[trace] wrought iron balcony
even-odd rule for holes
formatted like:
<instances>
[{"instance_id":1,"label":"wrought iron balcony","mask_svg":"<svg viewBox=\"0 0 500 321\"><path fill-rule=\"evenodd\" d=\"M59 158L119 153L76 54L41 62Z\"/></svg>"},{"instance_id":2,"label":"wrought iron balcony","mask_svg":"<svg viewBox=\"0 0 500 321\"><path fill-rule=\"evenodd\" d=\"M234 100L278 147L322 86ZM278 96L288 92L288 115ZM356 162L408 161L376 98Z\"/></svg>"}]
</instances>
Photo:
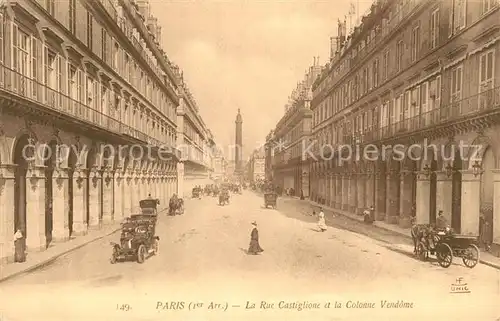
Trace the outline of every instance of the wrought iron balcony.
<instances>
[{"instance_id":1,"label":"wrought iron balcony","mask_svg":"<svg viewBox=\"0 0 500 321\"><path fill-rule=\"evenodd\" d=\"M460 100L453 100L449 103L416 116L379 128L364 131L362 135L357 135L360 139L359 143L366 144L390 139L405 135L410 135L421 131L428 130L441 125L452 124L490 114L493 112L500 112L500 87L497 87ZM354 144L353 135L346 135L342 143L345 144Z\"/></svg>"},{"instance_id":2,"label":"wrought iron balcony","mask_svg":"<svg viewBox=\"0 0 500 321\"><path fill-rule=\"evenodd\" d=\"M33 104L38 107L47 109L99 128L109 132L121 135L125 134L141 141L156 146L165 146L165 144L143 132L123 123L122 122L64 94L15 71L1 64L0 65L0 95L17 100L22 100Z\"/></svg>"}]
</instances>

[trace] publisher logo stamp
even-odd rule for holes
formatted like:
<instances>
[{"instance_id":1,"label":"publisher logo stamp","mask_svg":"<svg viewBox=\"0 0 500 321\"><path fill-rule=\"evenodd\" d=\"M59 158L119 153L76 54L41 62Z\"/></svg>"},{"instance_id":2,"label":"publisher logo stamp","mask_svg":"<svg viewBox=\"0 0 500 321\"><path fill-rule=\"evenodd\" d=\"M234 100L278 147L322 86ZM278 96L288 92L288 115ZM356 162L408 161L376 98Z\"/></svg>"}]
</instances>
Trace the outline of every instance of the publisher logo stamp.
<instances>
[{"instance_id":1,"label":"publisher logo stamp","mask_svg":"<svg viewBox=\"0 0 500 321\"><path fill-rule=\"evenodd\" d=\"M455 283L452 283L450 289L450 293L469 293L471 292L467 284L462 277L460 277L455 280Z\"/></svg>"}]
</instances>

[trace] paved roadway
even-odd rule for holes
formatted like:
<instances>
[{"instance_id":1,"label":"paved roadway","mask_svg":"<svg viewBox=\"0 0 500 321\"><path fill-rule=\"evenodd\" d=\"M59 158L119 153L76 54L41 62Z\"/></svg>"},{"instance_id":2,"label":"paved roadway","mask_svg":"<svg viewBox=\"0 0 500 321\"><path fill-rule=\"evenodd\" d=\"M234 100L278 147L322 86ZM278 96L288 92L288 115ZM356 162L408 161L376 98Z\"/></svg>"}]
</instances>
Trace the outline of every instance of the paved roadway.
<instances>
[{"instance_id":1,"label":"paved roadway","mask_svg":"<svg viewBox=\"0 0 500 321\"><path fill-rule=\"evenodd\" d=\"M290 200L279 200L279 210L262 209L262 197L245 190L243 195L233 195L229 206L219 207L214 197L186 201L186 214L173 217L162 215L157 226L161 246L159 255L151 257L143 264L128 262L113 265L109 263L111 249L109 242L120 239L117 234L91 244L60 258L50 265L0 284L0 320L147 320L253 320L258 316L265 320L339 320L347 318L353 320L419 319L424 316L444 320L494 320L500 316L497 305L500 300L500 272L483 264L469 270L456 258L457 263L446 269L439 267L436 262L420 262L409 256L388 249L385 243L350 231L331 227L324 233L317 232L315 218L300 214L306 210ZM257 256L245 255L253 220L258 221L263 254ZM321 302L322 309L279 309L279 301L294 302ZM381 309L381 300L413 302L413 309ZM450 294L450 287L460 276L472 292L467 294ZM375 303L375 308L346 308L348 300ZM208 309L211 302L224 304L229 303L228 311ZM275 309L260 310L261 301L276 302ZM205 304L189 312L189 303L196 300ZM172 302L185 301L184 309L172 310ZM256 309L245 309L247 301L256 303ZM341 309L333 308L335 300L343 305ZM331 309L324 309L325 302L331 302ZM129 304L131 309L121 308L123 304ZM343 221L331 221L342 226Z\"/></svg>"}]
</instances>

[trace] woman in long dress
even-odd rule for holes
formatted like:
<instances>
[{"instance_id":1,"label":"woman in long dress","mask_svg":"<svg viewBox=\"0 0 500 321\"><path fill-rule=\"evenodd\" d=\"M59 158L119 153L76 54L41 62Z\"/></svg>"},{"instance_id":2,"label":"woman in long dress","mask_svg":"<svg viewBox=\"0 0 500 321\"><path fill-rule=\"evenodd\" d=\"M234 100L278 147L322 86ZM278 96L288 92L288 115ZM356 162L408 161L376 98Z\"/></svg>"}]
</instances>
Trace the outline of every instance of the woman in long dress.
<instances>
[{"instance_id":1,"label":"woman in long dress","mask_svg":"<svg viewBox=\"0 0 500 321\"><path fill-rule=\"evenodd\" d=\"M251 234L251 238L248 250L248 254L255 255L260 253L264 251L260 246L259 241L259 237L257 228L257 224L255 221L251 223L254 227L252 230Z\"/></svg>"},{"instance_id":2,"label":"woman in long dress","mask_svg":"<svg viewBox=\"0 0 500 321\"><path fill-rule=\"evenodd\" d=\"M318 228L319 228L321 232L325 232L327 229L324 212L323 211L321 208L320 211L318 215Z\"/></svg>"}]
</instances>

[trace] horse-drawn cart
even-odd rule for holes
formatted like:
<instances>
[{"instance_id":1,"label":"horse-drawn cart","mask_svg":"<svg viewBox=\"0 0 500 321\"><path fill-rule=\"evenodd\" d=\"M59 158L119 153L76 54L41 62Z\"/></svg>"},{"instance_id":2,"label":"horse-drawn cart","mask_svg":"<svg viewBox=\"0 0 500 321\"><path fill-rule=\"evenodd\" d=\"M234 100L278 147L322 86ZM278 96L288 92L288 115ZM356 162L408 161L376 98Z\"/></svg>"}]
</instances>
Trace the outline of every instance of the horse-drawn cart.
<instances>
[{"instance_id":1,"label":"horse-drawn cart","mask_svg":"<svg viewBox=\"0 0 500 321\"><path fill-rule=\"evenodd\" d=\"M230 197L229 192L228 190L224 190L219 193L219 205L223 206L227 204L229 204Z\"/></svg>"},{"instance_id":2,"label":"horse-drawn cart","mask_svg":"<svg viewBox=\"0 0 500 321\"><path fill-rule=\"evenodd\" d=\"M277 207L277 194L273 192L266 192L264 195L265 206L267 209L269 205L270 206L274 209L278 208Z\"/></svg>"},{"instance_id":3,"label":"horse-drawn cart","mask_svg":"<svg viewBox=\"0 0 500 321\"><path fill-rule=\"evenodd\" d=\"M199 198L200 200L201 196L201 189L197 188L193 188L192 193L192 198Z\"/></svg>"},{"instance_id":4,"label":"horse-drawn cart","mask_svg":"<svg viewBox=\"0 0 500 321\"><path fill-rule=\"evenodd\" d=\"M435 254L439 264L441 267L448 268L452 263L454 256L462 258L464 265L470 268L475 267L479 261L480 253L477 245L478 238L475 236L454 234L452 230L449 228L443 231L432 231L426 235L428 236L421 239L416 243L415 254L422 260L427 260L429 254Z\"/></svg>"},{"instance_id":5,"label":"horse-drawn cart","mask_svg":"<svg viewBox=\"0 0 500 321\"><path fill-rule=\"evenodd\" d=\"M155 230L157 219L157 205L158 201L153 199L140 200L141 214L130 215L122 225L122 229L120 239L120 243L111 243L113 249L110 261L113 264L119 260L134 259L139 263L143 263L149 254L154 255L159 253L159 237L155 235Z\"/></svg>"}]
</instances>

